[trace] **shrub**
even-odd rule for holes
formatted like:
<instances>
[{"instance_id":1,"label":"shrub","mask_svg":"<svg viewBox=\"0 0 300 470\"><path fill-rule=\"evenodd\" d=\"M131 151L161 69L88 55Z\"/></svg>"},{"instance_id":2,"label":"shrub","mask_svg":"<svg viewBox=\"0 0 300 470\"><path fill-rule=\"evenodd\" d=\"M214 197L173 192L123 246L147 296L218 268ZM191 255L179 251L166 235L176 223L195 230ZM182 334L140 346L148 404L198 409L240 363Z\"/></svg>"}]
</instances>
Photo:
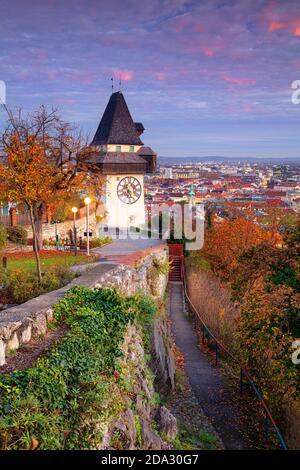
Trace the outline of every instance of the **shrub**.
<instances>
[{"instance_id":1,"label":"shrub","mask_svg":"<svg viewBox=\"0 0 300 470\"><path fill-rule=\"evenodd\" d=\"M0 225L0 250L4 248L6 246L7 240L7 232L6 228L2 225Z\"/></svg>"},{"instance_id":2,"label":"shrub","mask_svg":"<svg viewBox=\"0 0 300 470\"><path fill-rule=\"evenodd\" d=\"M75 273L71 270L69 266L65 264L58 264L49 268L46 272L43 277L43 285L48 291L56 289L61 287L67 284L76 277ZM51 288L51 285L56 285L54 284L58 283L58 287Z\"/></svg>"},{"instance_id":3,"label":"shrub","mask_svg":"<svg viewBox=\"0 0 300 470\"><path fill-rule=\"evenodd\" d=\"M275 287L271 290L269 286L260 278L245 295L241 311L237 335L240 345L240 356L245 366L269 403L276 417L281 418L282 406L290 402L294 399L299 399L299 372L291 360L293 339L287 327L286 312L289 306L290 288L285 286Z\"/></svg>"},{"instance_id":4,"label":"shrub","mask_svg":"<svg viewBox=\"0 0 300 470\"><path fill-rule=\"evenodd\" d=\"M47 271L43 274L41 286L39 285L36 273L27 271L22 269L17 269L10 271L5 275L4 282L12 302L20 304L40 295L57 289L65 285L75 277L75 273L67 266L63 265L56 265L47 269Z\"/></svg>"},{"instance_id":5,"label":"shrub","mask_svg":"<svg viewBox=\"0 0 300 470\"><path fill-rule=\"evenodd\" d=\"M106 236L104 237L99 237L93 238L90 240L90 244L92 248L100 247L107 244L112 242L112 238L110 236Z\"/></svg>"},{"instance_id":6,"label":"shrub","mask_svg":"<svg viewBox=\"0 0 300 470\"><path fill-rule=\"evenodd\" d=\"M5 283L7 286L7 288L13 302L18 303L22 303L34 297L38 296L42 292L38 284L38 280L37 276L33 273L29 273L22 269L16 269L7 273Z\"/></svg>"},{"instance_id":7,"label":"shrub","mask_svg":"<svg viewBox=\"0 0 300 470\"><path fill-rule=\"evenodd\" d=\"M157 275L158 274L168 274L169 270L170 270L171 262L167 261L162 261L156 258L154 258L152 262L152 264Z\"/></svg>"},{"instance_id":8,"label":"shrub","mask_svg":"<svg viewBox=\"0 0 300 470\"><path fill-rule=\"evenodd\" d=\"M27 243L28 234L26 230L21 226L13 226L7 228L7 234L8 240L9 240L14 243L22 245L26 245Z\"/></svg>"}]
</instances>

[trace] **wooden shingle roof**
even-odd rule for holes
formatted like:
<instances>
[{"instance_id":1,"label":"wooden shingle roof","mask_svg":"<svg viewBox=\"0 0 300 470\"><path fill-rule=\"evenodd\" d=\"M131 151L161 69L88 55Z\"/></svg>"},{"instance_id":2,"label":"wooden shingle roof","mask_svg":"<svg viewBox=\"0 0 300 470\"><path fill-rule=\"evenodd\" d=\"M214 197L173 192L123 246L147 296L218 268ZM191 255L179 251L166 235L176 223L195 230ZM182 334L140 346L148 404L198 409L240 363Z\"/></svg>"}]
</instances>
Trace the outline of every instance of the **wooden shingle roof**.
<instances>
[{"instance_id":1,"label":"wooden shingle roof","mask_svg":"<svg viewBox=\"0 0 300 470\"><path fill-rule=\"evenodd\" d=\"M102 155L96 152L89 157L89 162L94 168L97 167L101 173L108 174L120 174L137 173L142 174L146 173L147 169L147 161L140 156L136 153L130 152L110 152L106 154Z\"/></svg>"},{"instance_id":2,"label":"wooden shingle roof","mask_svg":"<svg viewBox=\"0 0 300 470\"><path fill-rule=\"evenodd\" d=\"M134 123L130 113L123 95L121 91L119 91L112 94L107 105L91 145L121 144L128 145L142 145L135 123Z\"/></svg>"}]
</instances>

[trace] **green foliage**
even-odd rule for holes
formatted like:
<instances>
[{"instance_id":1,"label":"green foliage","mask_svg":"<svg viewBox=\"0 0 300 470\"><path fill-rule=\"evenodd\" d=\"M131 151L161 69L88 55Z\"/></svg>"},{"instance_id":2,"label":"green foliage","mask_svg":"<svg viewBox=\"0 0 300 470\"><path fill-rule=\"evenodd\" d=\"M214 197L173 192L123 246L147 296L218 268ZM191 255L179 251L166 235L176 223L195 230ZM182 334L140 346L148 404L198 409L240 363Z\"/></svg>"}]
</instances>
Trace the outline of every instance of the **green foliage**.
<instances>
[{"instance_id":1,"label":"green foliage","mask_svg":"<svg viewBox=\"0 0 300 470\"><path fill-rule=\"evenodd\" d=\"M3 280L8 294L12 303L22 303L41 294L55 290L65 285L75 277L74 271L73 273L68 266L58 265L50 266L43 275L41 284L39 284L37 276L34 272L29 272L23 269L15 269L6 273Z\"/></svg>"},{"instance_id":2,"label":"green foliage","mask_svg":"<svg viewBox=\"0 0 300 470\"><path fill-rule=\"evenodd\" d=\"M136 414L134 417L136 433L137 438L137 442L138 448L142 449L142 438L141 427L138 414L137 416Z\"/></svg>"},{"instance_id":3,"label":"green foliage","mask_svg":"<svg viewBox=\"0 0 300 470\"><path fill-rule=\"evenodd\" d=\"M91 239L90 241L91 247L93 247L94 248L103 246L112 242L112 237L108 236L104 236L106 237L96 237Z\"/></svg>"},{"instance_id":4,"label":"green foliage","mask_svg":"<svg viewBox=\"0 0 300 470\"><path fill-rule=\"evenodd\" d=\"M218 443L216 437L212 434L206 431L202 431L196 430L191 427L188 427L179 421L179 432L175 439L171 442L176 449L185 450L197 450L201 449L210 450L214 450L218 447L217 445ZM167 440L166 436L163 435L162 437Z\"/></svg>"},{"instance_id":5,"label":"green foliage","mask_svg":"<svg viewBox=\"0 0 300 470\"><path fill-rule=\"evenodd\" d=\"M154 301L151 297L147 296L140 290L134 297L137 308L139 313L137 319L138 322L142 329L142 336L144 348L147 353L150 353L152 348L152 326L154 319L155 314L156 315L157 311L157 307Z\"/></svg>"},{"instance_id":6,"label":"green foliage","mask_svg":"<svg viewBox=\"0 0 300 470\"><path fill-rule=\"evenodd\" d=\"M2 225L0 225L0 250L1 250L6 246L7 242L7 232L6 228Z\"/></svg>"},{"instance_id":7,"label":"green foliage","mask_svg":"<svg viewBox=\"0 0 300 470\"><path fill-rule=\"evenodd\" d=\"M285 223L285 230L281 232L283 239L282 246L267 237L255 237L252 244L244 244L243 232L237 230L233 237L231 233L225 231L224 224L214 227L214 237L211 241L209 258L214 272L218 273L222 277L222 272L219 261L227 256L229 261L232 261L232 254L235 250L235 245L238 240L240 249L236 253L225 278L232 291L232 299L239 302L241 309L241 314L236 323L237 330L233 330L234 335L230 345L231 351L235 348L237 356L246 367L264 396L271 405L272 414L278 419L283 429L288 427L286 419L286 410L290 409L292 401L299 404L300 392L300 379L298 367L292 361L292 342L300 336L300 221L290 218ZM229 228L231 222L225 222ZM232 327L229 323L223 325Z\"/></svg>"},{"instance_id":8,"label":"green foliage","mask_svg":"<svg viewBox=\"0 0 300 470\"><path fill-rule=\"evenodd\" d=\"M17 269L7 273L6 277L5 282L6 287L12 302L18 303L22 303L30 299L39 295L40 289L38 284L38 280L36 275L32 273L28 274L27 272L21 269Z\"/></svg>"},{"instance_id":9,"label":"green foliage","mask_svg":"<svg viewBox=\"0 0 300 470\"><path fill-rule=\"evenodd\" d=\"M192 251L186 261L187 261L188 265L199 270L208 272L212 271L210 262L206 259L197 251Z\"/></svg>"},{"instance_id":10,"label":"green foliage","mask_svg":"<svg viewBox=\"0 0 300 470\"><path fill-rule=\"evenodd\" d=\"M153 318L157 311L157 307L153 299L140 291L136 294L135 298L137 307L139 311L139 315L138 319L141 324L146 322L148 323L153 321Z\"/></svg>"},{"instance_id":11,"label":"green foliage","mask_svg":"<svg viewBox=\"0 0 300 470\"><path fill-rule=\"evenodd\" d=\"M160 259L154 258L152 262L154 269L156 274L168 274L168 273L170 270L171 263L168 260L164 261L162 261L158 260Z\"/></svg>"},{"instance_id":12,"label":"green foliage","mask_svg":"<svg viewBox=\"0 0 300 470\"><path fill-rule=\"evenodd\" d=\"M289 333L287 312L289 304L290 289L284 286L276 287L269 291L260 279L245 296L242 308L241 318L238 327L238 335L240 346L240 355L244 364L257 384L272 407L273 413L277 418L281 418L282 406L290 400L299 397L299 377L297 368L291 361L293 337Z\"/></svg>"},{"instance_id":13,"label":"green foliage","mask_svg":"<svg viewBox=\"0 0 300 470\"><path fill-rule=\"evenodd\" d=\"M127 325L140 315L139 306L142 310L142 316L153 312L144 298L137 304L138 296L125 297L112 289L98 289L92 290L81 287L75 287L54 307L56 325L68 324L70 330L64 337L51 351L47 357L40 358L33 368L23 371L17 371L9 375L0 375L0 448L5 449L13 449L30 448L33 437L37 440L40 449L77 449L91 447L94 441L101 438L101 431L97 430L101 421L106 422L108 418L120 410L121 405L117 395L114 373L117 362L122 354L120 347ZM97 429L89 424L92 419L97 419Z\"/></svg>"},{"instance_id":14,"label":"green foliage","mask_svg":"<svg viewBox=\"0 0 300 470\"><path fill-rule=\"evenodd\" d=\"M16 225L18 226L13 226L7 227L7 234L8 240L9 240L14 243L22 245L26 245L27 243L28 233L26 229L23 228L25 227L20 226Z\"/></svg>"},{"instance_id":15,"label":"green foliage","mask_svg":"<svg viewBox=\"0 0 300 470\"><path fill-rule=\"evenodd\" d=\"M68 195L58 204L57 203L55 209L53 212L52 216L53 220L61 221L62 222L66 220L69 217L73 215L71 211L72 207L74 206L79 207L82 203L82 198L81 198L79 193L72 193Z\"/></svg>"}]
</instances>

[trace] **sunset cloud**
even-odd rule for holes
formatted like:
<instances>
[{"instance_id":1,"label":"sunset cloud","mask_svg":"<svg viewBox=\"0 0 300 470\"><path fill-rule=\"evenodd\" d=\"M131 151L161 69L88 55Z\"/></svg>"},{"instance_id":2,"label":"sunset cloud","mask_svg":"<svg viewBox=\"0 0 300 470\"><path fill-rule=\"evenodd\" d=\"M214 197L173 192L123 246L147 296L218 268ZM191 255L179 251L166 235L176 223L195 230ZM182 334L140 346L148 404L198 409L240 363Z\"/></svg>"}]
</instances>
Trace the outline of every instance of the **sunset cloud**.
<instances>
[{"instance_id":1,"label":"sunset cloud","mask_svg":"<svg viewBox=\"0 0 300 470\"><path fill-rule=\"evenodd\" d=\"M254 85L256 84L256 80L252 78L242 78L234 77L226 75L223 75L222 78L224 81L230 83L235 84L241 86L249 86Z\"/></svg>"},{"instance_id":2,"label":"sunset cloud","mask_svg":"<svg viewBox=\"0 0 300 470\"><path fill-rule=\"evenodd\" d=\"M272 21L269 25L268 31L271 32L287 28L287 25L284 23L276 21Z\"/></svg>"},{"instance_id":3,"label":"sunset cloud","mask_svg":"<svg viewBox=\"0 0 300 470\"><path fill-rule=\"evenodd\" d=\"M212 48L208 47L203 47L202 50L205 56L206 55L208 57L212 57L215 55L215 51Z\"/></svg>"},{"instance_id":4,"label":"sunset cloud","mask_svg":"<svg viewBox=\"0 0 300 470\"><path fill-rule=\"evenodd\" d=\"M122 81L130 81L134 79L134 74L132 71L126 70L114 70L113 73L114 78L115 78Z\"/></svg>"},{"instance_id":5,"label":"sunset cloud","mask_svg":"<svg viewBox=\"0 0 300 470\"><path fill-rule=\"evenodd\" d=\"M300 106L292 106L290 99L290 84L299 77L300 0L234 0L228 1L212 0L192 1L180 0L151 0L144 2L130 1L114 0L103 2L92 0L48 0L40 3L35 0L1 0L1 6L5 14L1 19L1 52L0 77L7 85L7 99L9 106L31 111L41 104L59 106L64 117L93 133L111 90L111 76L115 78L115 90L121 78L123 90L134 118L142 121L149 131L144 138L160 153L166 148L165 139L173 144L174 152L187 151L182 140L198 142L193 151L197 153L206 134L224 125L224 136L230 141L243 121L251 120L255 136L261 127L260 122L272 121L273 128L269 128L270 140L278 138L284 130L292 137L293 121L299 124ZM299 149L298 128L287 147ZM230 119L235 122L233 134L227 126ZM0 112L0 126L4 119Z\"/></svg>"},{"instance_id":6,"label":"sunset cloud","mask_svg":"<svg viewBox=\"0 0 300 470\"><path fill-rule=\"evenodd\" d=\"M300 37L300 24L296 26L294 30L294 36Z\"/></svg>"},{"instance_id":7,"label":"sunset cloud","mask_svg":"<svg viewBox=\"0 0 300 470\"><path fill-rule=\"evenodd\" d=\"M167 79L167 77L166 73L160 72L159 72L155 74L156 79L160 81L163 81Z\"/></svg>"}]
</instances>

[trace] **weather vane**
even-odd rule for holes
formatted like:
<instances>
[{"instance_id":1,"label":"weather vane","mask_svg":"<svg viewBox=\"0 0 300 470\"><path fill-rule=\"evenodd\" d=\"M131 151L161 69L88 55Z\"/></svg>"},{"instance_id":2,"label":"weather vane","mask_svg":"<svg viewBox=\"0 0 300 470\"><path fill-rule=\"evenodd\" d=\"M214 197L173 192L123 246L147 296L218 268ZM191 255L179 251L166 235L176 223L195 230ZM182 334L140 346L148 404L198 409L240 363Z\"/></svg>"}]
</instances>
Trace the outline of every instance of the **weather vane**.
<instances>
[{"instance_id":1,"label":"weather vane","mask_svg":"<svg viewBox=\"0 0 300 470\"><path fill-rule=\"evenodd\" d=\"M121 76L119 79L119 91L121 91L121 87L122 83L121 80Z\"/></svg>"},{"instance_id":2,"label":"weather vane","mask_svg":"<svg viewBox=\"0 0 300 470\"><path fill-rule=\"evenodd\" d=\"M115 78L111 77L111 82L112 90L112 94L114 91L114 79Z\"/></svg>"}]
</instances>

